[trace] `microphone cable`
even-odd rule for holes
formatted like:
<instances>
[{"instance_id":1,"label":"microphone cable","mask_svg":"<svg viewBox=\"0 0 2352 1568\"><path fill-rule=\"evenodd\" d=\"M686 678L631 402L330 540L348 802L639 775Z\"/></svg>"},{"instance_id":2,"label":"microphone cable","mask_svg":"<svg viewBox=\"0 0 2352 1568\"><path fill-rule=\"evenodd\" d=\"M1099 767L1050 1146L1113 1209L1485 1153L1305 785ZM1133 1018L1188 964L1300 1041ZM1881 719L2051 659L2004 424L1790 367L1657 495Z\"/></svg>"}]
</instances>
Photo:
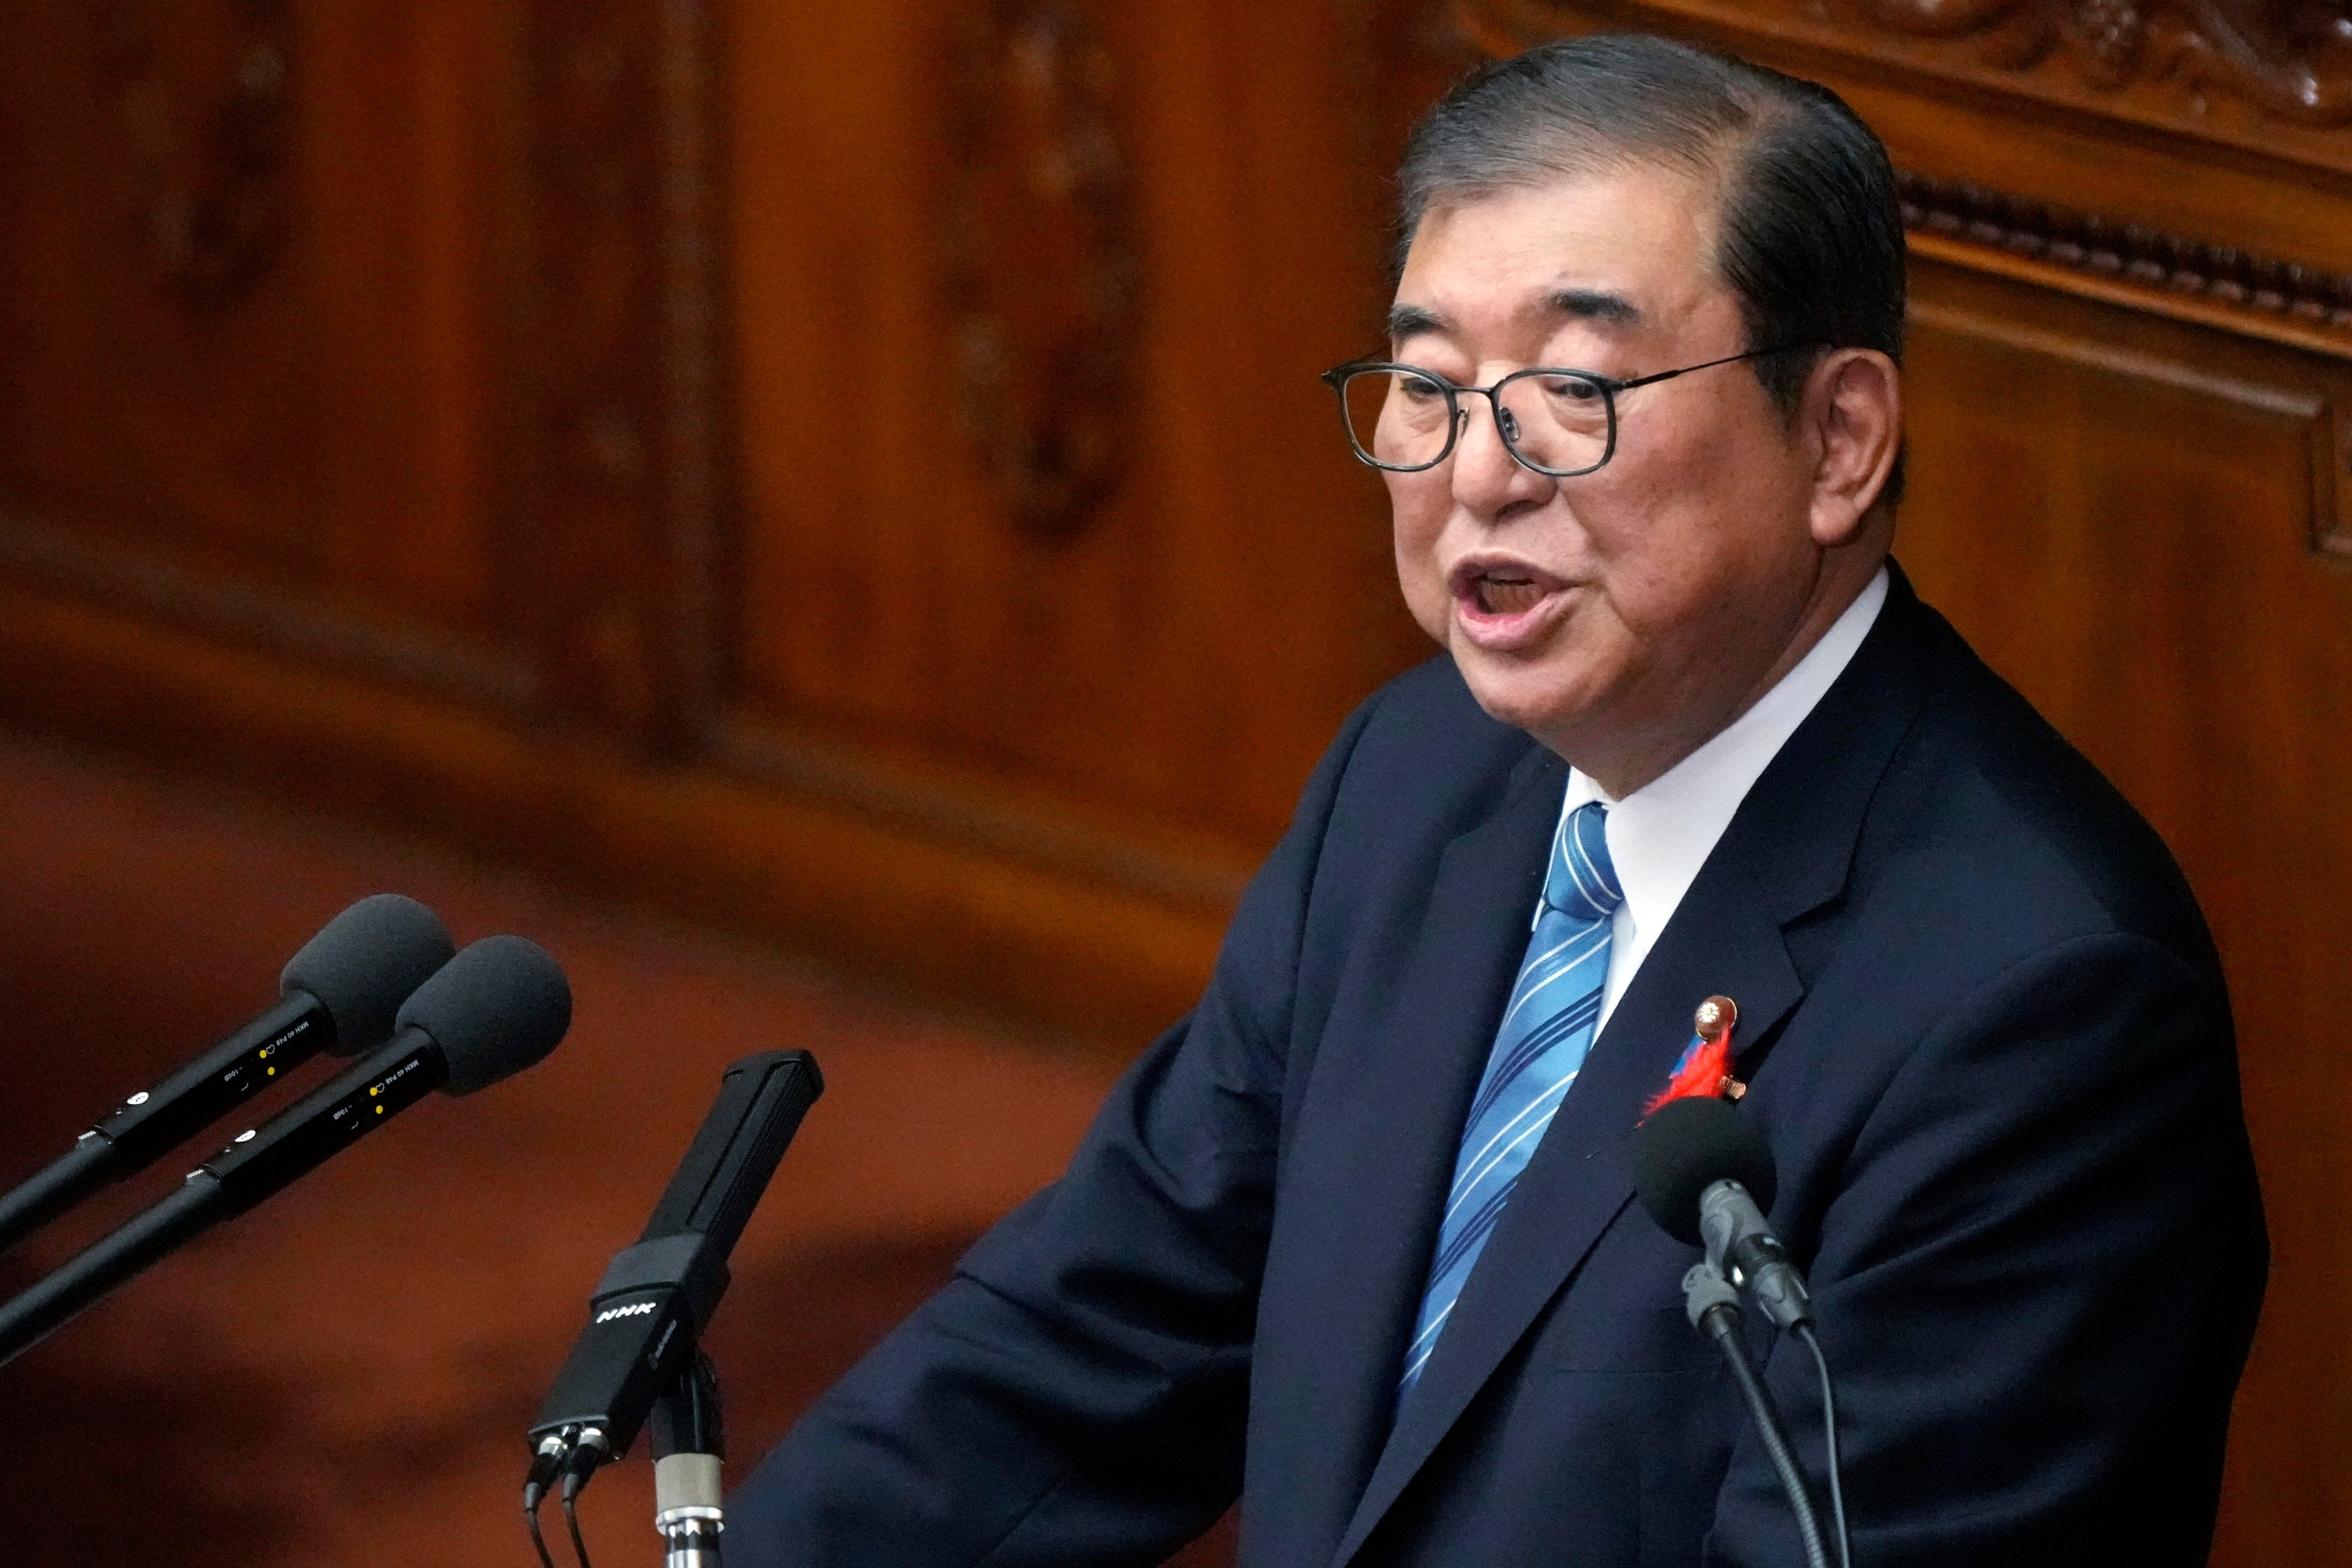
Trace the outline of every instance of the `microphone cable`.
<instances>
[{"instance_id":1,"label":"microphone cable","mask_svg":"<svg viewBox=\"0 0 2352 1568\"><path fill-rule=\"evenodd\" d=\"M600 1429L593 1426L549 1433L540 1443L522 1489L522 1511L531 1541L542 1568L555 1568L539 1515L551 1491L558 1496L579 1568L592 1568L577 1514L577 1499L586 1481L607 1453L609 1442Z\"/></svg>"},{"instance_id":2,"label":"microphone cable","mask_svg":"<svg viewBox=\"0 0 2352 1568\"><path fill-rule=\"evenodd\" d=\"M579 1568L592 1568L577 1514L577 1500L583 1489L600 1466L613 1457L611 1441L604 1430L595 1426L582 1427L568 1444L561 1458L560 1501Z\"/></svg>"},{"instance_id":3,"label":"microphone cable","mask_svg":"<svg viewBox=\"0 0 2352 1568\"><path fill-rule=\"evenodd\" d=\"M542 1568L555 1568L554 1564L541 1527L536 1509L526 1509L525 1515L529 1532Z\"/></svg>"},{"instance_id":4,"label":"microphone cable","mask_svg":"<svg viewBox=\"0 0 2352 1568\"><path fill-rule=\"evenodd\" d=\"M539 1446L522 1492L522 1510L531 1541L542 1568L556 1568L543 1536L539 1515L550 1483L562 1468L571 1446L562 1434L550 1434Z\"/></svg>"},{"instance_id":5,"label":"microphone cable","mask_svg":"<svg viewBox=\"0 0 2352 1568\"><path fill-rule=\"evenodd\" d=\"M1842 1464L1833 1383L1823 1349L1811 1321L1798 1324L1791 1331L1810 1351L1818 1371L1823 1406L1828 1482L1841 1568L1852 1568L1851 1547L1841 1481Z\"/></svg>"},{"instance_id":6,"label":"microphone cable","mask_svg":"<svg viewBox=\"0 0 2352 1568\"><path fill-rule=\"evenodd\" d=\"M592 1568L577 1516L576 1502L579 1488L567 1482L562 1496L562 1507L580 1568Z\"/></svg>"},{"instance_id":7,"label":"microphone cable","mask_svg":"<svg viewBox=\"0 0 2352 1568\"><path fill-rule=\"evenodd\" d=\"M1717 1346L1749 1411L1762 1446L1790 1505L1809 1568L1830 1568L1808 1486L1790 1444L1777 1405L1751 1363L1741 1342L1737 1289L1711 1265L1703 1262L1691 1268L1684 1280L1688 1313L1694 1326Z\"/></svg>"}]
</instances>

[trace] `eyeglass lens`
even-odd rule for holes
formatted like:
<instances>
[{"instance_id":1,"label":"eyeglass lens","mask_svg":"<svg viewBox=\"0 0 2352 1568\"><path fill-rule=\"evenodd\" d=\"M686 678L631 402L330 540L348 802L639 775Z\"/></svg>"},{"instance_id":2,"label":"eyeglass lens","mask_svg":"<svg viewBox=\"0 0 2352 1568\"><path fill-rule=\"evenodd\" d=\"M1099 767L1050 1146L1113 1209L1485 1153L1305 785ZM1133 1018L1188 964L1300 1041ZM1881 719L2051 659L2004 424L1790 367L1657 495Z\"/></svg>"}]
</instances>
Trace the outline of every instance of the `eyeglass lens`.
<instances>
[{"instance_id":1,"label":"eyeglass lens","mask_svg":"<svg viewBox=\"0 0 2352 1568\"><path fill-rule=\"evenodd\" d=\"M1588 469L1602 461L1609 444L1609 406L1604 388L1592 380L1570 374L1542 371L1507 377L1495 393L1497 420L1506 440L1521 458L1541 468L1569 472ZM1357 372L1341 388L1350 436L1360 454L1379 464L1409 468L1434 463L1445 454L1454 422L1445 385L1430 375L1393 369ZM1476 395L1460 398L1468 405Z\"/></svg>"}]
</instances>

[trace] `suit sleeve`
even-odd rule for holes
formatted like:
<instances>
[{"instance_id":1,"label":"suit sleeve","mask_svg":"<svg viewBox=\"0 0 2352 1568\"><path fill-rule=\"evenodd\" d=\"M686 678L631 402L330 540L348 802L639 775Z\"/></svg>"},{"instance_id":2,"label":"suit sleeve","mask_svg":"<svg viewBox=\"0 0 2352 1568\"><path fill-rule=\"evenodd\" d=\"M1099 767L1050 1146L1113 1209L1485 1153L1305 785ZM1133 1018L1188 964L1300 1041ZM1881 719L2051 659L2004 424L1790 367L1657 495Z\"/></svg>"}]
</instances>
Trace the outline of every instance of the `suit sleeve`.
<instances>
[{"instance_id":1,"label":"suit sleeve","mask_svg":"<svg viewBox=\"0 0 2352 1568\"><path fill-rule=\"evenodd\" d=\"M1882 1568L2110 1563L2203 1564L2230 1399L2259 1302L2267 1251L2242 1116L2227 1009L2217 984L2145 938L2111 933L2075 939L2013 967L1963 1001L1903 1064L1822 1181L1817 1238L1793 1238L1800 1257L1809 1252L1821 1336L1835 1373L1854 1560ZM1788 1509L1751 1432L1736 1447L1706 1561L1751 1568L1801 1563ZM1801 1345L1780 1339L1767 1373L1830 1527L1815 1370Z\"/></svg>"},{"instance_id":2,"label":"suit sleeve","mask_svg":"<svg viewBox=\"0 0 2352 1568\"><path fill-rule=\"evenodd\" d=\"M1017 1568L1155 1563L1216 1519L1238 1492L1254 1311L1269 1229L1289 1018L1303 918L1334 796L1377 697L1350 720L1311 778L1292 826L1244 893L1200 1005L1156 1043L1114 1089L1062 1177L992 1229L960 1264L953 1280L856 1366L761 1464L730 1503L727 1551L735 1568Z\"/></svg>"}]
</instances>

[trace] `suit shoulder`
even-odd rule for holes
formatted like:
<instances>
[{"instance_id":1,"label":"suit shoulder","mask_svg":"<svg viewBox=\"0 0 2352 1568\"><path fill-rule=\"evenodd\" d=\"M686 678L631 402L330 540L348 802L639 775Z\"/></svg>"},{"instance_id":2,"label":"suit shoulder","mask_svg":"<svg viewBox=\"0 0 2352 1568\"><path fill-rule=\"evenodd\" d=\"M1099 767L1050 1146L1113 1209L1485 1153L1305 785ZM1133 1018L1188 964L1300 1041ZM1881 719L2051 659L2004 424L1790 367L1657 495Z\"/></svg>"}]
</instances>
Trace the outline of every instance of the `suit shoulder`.
<instances>
[{"instance_id":1,"label":"suit shoulder","mask_svg":"<svg viewBox=\"0 0 2352 1568\"><path fill-rule=\"evenodd\" d=\"M1448 804L1490 804L1495 787L1543 750L1527 733L1486 714L1471 693L1450 656L1440 653L1390 680L1363 703L1341 734L1348 753L1339 786L1339 802L1449 816Z\"/></svg>"},{"instance_id":2,"label":"suit shoulder","mask_svg":"<svg viewBox=\"0 0 2352 1568\"><path fill-rule=\"evenodd\" d=\"M1491 718L1480 709L1449 657L1440 656L1402 674L1368 699L1344 726L1309 785L1286 846L1307 923L1328 942L1349 942L1367 926L1404 929L1412 924L1405 912L1418 909L1448 845L1525 791L1565 783L1566 765L1525 732Z\"/></svg>"},{"instance_id":3,"label":"suit shoulder","mask_svg":"<svg viewBox=\"0 0 2352 1568\"><path fill-rule=\"evenodd\" d=\"M1451 656L1440 651L1389 679L1365 700L1360 710L1382 725L1457 730L1469 734L1496 730L1525 738L1524 734L1490 718L1477 704Z\"/></svg>"},{"instance_id":4,"label":"suit shoulder","mask_svg":"<svg viewBox=\"0 0 2352 1568\"><path fill-rule=\"evenodd\" d=\"M2200 973L2218 978L2218 965L2200 911L2170 850L2135 806L2018 691L1988 666L1937 616L1930 641L1931 694L1890 772L1888 795L1911 824L1903 836L1919 845L1940 843L1957 859L1955 885L1969 890L1961 897L1999 904L2021 929L2051 940L2105 931L2144 937L2170 951Z\"/></svg>"}]
</instances>

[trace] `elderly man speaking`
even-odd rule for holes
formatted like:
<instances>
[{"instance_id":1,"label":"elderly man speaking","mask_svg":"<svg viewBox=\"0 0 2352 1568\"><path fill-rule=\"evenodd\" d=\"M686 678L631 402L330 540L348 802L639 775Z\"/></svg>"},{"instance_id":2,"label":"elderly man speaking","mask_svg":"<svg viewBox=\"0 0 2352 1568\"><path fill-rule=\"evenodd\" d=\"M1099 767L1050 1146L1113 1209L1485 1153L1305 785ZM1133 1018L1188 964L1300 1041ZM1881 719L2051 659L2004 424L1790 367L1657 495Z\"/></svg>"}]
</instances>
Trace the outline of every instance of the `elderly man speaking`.
<instances>
[{"instance_id":1,"label":"elderly man speaking","mask_svg":"<svg viewBox=\"0 0 2352 1568\"><path fill-rule=\"evenodd\" d=\"M2163 846L2126 804L1917 597L1888 558L1900 486L1904 242L1885 148L1832 93L1779 74L1654 39L1604 37L1538 49L1466 80L1417 130L1401 174L1403 256L1384 353L1330 372L1355 454L1387 482L1404 600L1445 653L1373 695L1340 731L1237 913L1206 994L1123 1079L1062 1178L986 1236L948 1284L821 1403L743 1487L726 1543L736 1568L1015 1568L1156 1563L1238 1499L1247 1567L1796 1564L1798 1530L1724 1363L1685 1321L1680 1280L1697 1257L1634 1204L1628 1141L1694 1046L1694 1009L1719 996L1709 1082L1769 1143L1780 1174L1770 1221L1809 1278L1839 1397L1854 1561L1873 1566L2202 1563L2213 1523L2224 1434L2266 1267L2221 974L2197 906ZM1814 1366L1750 1313L1751 1342L1816 1486L1823 1480Z\"/></svg>"}]
</instances>

